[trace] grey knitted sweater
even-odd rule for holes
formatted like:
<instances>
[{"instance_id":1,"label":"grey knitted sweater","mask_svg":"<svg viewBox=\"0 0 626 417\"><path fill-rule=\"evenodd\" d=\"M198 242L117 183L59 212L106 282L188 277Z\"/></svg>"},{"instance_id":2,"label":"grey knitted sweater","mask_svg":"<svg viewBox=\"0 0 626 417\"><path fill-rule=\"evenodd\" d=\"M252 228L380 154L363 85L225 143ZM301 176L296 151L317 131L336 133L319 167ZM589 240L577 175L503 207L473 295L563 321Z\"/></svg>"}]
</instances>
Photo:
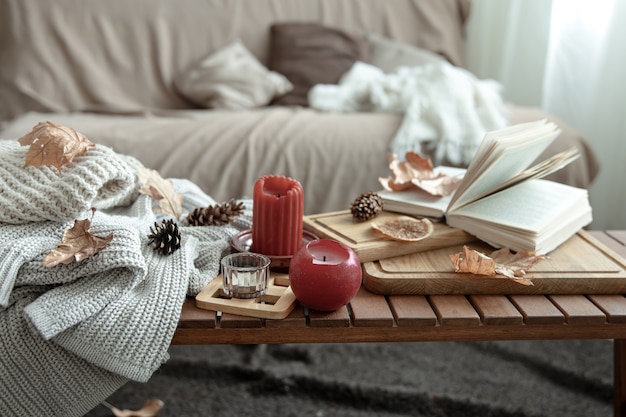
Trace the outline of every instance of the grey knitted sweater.
<instances>
[{"instance_id":1,"label":"grey knitted sweater","mask_svg":"<svg viewBox=\"0 0 626 417\"><path fill-rule=\"evenodd\" d=\"M130 379L145 382L167 358L167 351L186 295L195 295L219 273L219 260L228 252L230 236L251 226L251 202L246 202L246 212L230 225L215 227L188 227L178 220L182 237L181 248L169 256L160 256L147 244L150 225L161 221L163 215L152 211L153 199L137 193L136 171L141 165L136 159L117 154L108 148L98 145L59 172L52 168L23 167L26 150L15 141L0 141L0 393L0 416L80 416L94 407ZM64 230L76 220L91 217L91 207L97 207L89 231L98 236L113 234L113 240L103 251L81 262L47 268L41 261L61 240ZM173 179L175 190L184 196L184 212L216 202L189 181Z\"/></svg>"}]
</instances>

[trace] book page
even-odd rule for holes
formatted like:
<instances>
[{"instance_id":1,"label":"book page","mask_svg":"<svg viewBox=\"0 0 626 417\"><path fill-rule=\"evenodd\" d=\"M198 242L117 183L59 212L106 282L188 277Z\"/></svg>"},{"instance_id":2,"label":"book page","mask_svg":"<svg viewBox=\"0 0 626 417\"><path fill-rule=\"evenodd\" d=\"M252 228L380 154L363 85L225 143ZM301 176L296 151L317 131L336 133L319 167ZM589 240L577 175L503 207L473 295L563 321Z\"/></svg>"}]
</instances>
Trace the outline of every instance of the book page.
<instances>
[{"instance_id":1,"label":"book page","mask_svg":"<svg viewBox=\"0 0 626 417\"><path fill-rule=\"evenodd\" d=\"M451 201L447 211L450 212L494 191L498 186L514 177L527 168L529 164L541 154L560 133L560 129L553 123L547 123L543 120L539 122L534 122L515 126L516 130L509 128L489 133L486 137L485 144L486 149L481 146L477 152L476 163L471 163L463 180Z\"/></svg>"},{"instance_id":2,"label":"book page","mask_svg":"<svg viewBox=\"0 0 626 417\"><path fill-rule=\"evenodd\" d=\"M516 134L524 130L545 125L545 119L538 121L518 124L494 131L487 132L484 137L479 146L467 169L470 174L467 178L472 177L469 181L473 180L474 175L479 175L481 171L482 167L486 166L488 160L491 156L494 149L494 143L497 137L504 137Z\"/></svg>"},{"instance_id":3,"label":"book page","mask_svg":"<svg viewBox=\"0 0 626 417\"><path fill-rule=\"evenodd\" d=\"M559 183L539 179L525 182L516 187L507 189L465 206L447 217L448 225L462 229L495 247L505 247L517 251L524 250L547 254L592 221L592 210L588 199L587 190L573 187Z\"/></svg>"},{"instance_id":4,"label":"book page","mask_svg":"<svg viewBox=\"0 0 626 417\"><path fill-rule=\"evenodd\" d=\"M580 154L577 148L574 147L566 151L561 152L523 171L507 181L504 182L489 190L484 194L476 196L472 201L478 200L492 194L498 193L505 189L514 187L529 180L542 178L564 167L580 156Z\"/></svg>"},{"instance_id":5,"label":"book page","mask_svg":"<svg viewBox=\"0 0 626 417\"><path fill-rule=\"evenodd\" d=\"M491 193L495 193L506 188L514 187L516 185L529 180L542 178L561 169L579 157L580 153L578 149L573 147L568 150L559 153L531 167L498 186ZM484 195L477 197L477 199L484 197Z\"/></svg>"},{"instance_id":6,"label":"book page","mask_svg":"<svg viewBox=\"0 0 626 417\"><path fill-rule=\"evenodd\" d=\"M452 227L458 227L449 223L455 215L478 219L501 225L515 231L535 233L539 233L557 221L566 223L569 210L587 197L587 190L574 187L551 181L538 179L525 182L515 187L506 189L498 193L488 196L473 203L460 208L449 215L448 222Z\"/></svg>"}]
</instances>

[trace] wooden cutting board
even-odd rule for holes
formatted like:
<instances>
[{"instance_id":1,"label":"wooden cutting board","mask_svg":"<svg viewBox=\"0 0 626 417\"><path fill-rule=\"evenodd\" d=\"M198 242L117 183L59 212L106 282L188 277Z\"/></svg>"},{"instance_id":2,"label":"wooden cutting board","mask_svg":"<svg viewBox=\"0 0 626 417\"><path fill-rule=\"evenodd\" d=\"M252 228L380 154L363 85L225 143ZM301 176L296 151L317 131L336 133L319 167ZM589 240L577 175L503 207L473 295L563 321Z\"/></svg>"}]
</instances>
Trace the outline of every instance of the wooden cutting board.
<instances>
[{"instance_id":1,"label":"wooden cutting board","mask_svg":"<svg viewBox=\"0 0 626 417\"><path fill-rule=\"evenodd\" d=\"M356 222L349 211L341 211L305 216L303 222L304 229L313 233L318 237L332 239L342 242L354 250L362 263L424 251L457 245L474 241L474 237L459 229L452 228L443 223L434 223L434 230L430 237L423 240L414 242L407 242L395 240L386 237L381 233L372 228L369 221L363 222ZM374 220L379 222L393 219L404 215L390 212L381 212Z\"/></svg>"},{"instance_id":2,"label":"wooden cutting board","mask_svg":"<svg viewBox=\"0 0 626 417\"><path fill-rule=\"evenodd\" d=\"M461 251L463 245L363 263L363 285L370 291L382 295L401 294L420 294L424 295L455 294L626 294L626 261L621 257L585 231L581 231L550 254L548 259L541 260L530 269L525 277L532 279L533 286L525 286L505 277L483 277L470 274L455 273L448 255ZM476 240L468 246L488 254L494 249Z\"/></svg>"}]
</instances>

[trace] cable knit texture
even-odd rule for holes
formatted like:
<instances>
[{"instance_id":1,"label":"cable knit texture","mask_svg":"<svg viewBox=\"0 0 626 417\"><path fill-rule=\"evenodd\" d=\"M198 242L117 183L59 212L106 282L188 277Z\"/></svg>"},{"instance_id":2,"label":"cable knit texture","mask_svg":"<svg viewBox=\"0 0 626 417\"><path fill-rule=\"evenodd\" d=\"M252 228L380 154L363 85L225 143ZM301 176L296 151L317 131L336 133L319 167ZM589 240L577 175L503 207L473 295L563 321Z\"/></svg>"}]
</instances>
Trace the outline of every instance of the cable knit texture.
<instances>
[{"instance_id":1,"label":"cable knit texture","mask_svg":"<svg viewBox=\"0 0 626 417\"><path fill-rule=\"evenodd\" d=\"M70 221L92 207L102 209L129 204L137 195L135 172L140 164L136 159L115 154L109 147L101 146L90 147L85 155L78 156L75 162L63 166L61 175L53 166L31 167L23 168L28 147L22 146L16 141L0 141L0 185L2 190L0 194L0 222L18 224L48 220L57 221Z\"/></svg>"},{"instance_id":2,"label":"cable knit texture","mask_svg":"<svg viewBox=\"0 0 626 417\"><path fill-rule=\"evenodd\" d=\"M178 220L182 238L181 248L169 256L160 256L148 243L149 228L167 217L151 209L156 203L151 197L137 194L138 185L135 173L140 164L135 160L98 145L60 174L55 169L23 167L25 150L9 141L0 141L0 232L4 238L0 241L0 392L0 416L44 415L49 416L80 416L94 407L130 379L144 382L168 359L167 352L186 295L195 295L219 274L219 261L229 250L229 241L234 234L251 227L251 201L245 201L245 212L230 225L191 227ZM64 230L72 225L75 219L92 218L90 232L97 236L113 235L113 239L104 250L81 262L45 267L41 260L61 241ZM172 179L175 191L183 194L183 218L195 208L216 203L189 180ZM92 216L91 207L100 208Z\"/></svg>"}]
</instances>

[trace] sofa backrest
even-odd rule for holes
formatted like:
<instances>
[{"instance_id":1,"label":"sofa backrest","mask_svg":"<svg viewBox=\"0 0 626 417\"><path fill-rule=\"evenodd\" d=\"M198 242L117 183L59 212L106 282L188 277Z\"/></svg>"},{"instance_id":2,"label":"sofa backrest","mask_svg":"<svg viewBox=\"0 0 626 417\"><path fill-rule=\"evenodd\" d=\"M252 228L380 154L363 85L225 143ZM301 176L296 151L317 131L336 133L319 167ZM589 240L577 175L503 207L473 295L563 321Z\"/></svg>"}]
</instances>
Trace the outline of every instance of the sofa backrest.
<instances>
[{"instance_id":1,"label":"sofa backrest","mask_svg":"<svg viewBox=\"0 0 626 417\"><path fill-rule=\"evenodd\" d=\"M356 33L372 32L442 54L455 64L464 65L463 25L468 14L470 0L94 0L0 0L0 121L8 120L28 111L59 112L87 111L134 112L152 108L187 108L191 106L176 93L172 80L190 65L226 43L238 38L266 65L268 60L269 28L272 23L290 21L312 21Z\"/></svg>"}]
</instances>

